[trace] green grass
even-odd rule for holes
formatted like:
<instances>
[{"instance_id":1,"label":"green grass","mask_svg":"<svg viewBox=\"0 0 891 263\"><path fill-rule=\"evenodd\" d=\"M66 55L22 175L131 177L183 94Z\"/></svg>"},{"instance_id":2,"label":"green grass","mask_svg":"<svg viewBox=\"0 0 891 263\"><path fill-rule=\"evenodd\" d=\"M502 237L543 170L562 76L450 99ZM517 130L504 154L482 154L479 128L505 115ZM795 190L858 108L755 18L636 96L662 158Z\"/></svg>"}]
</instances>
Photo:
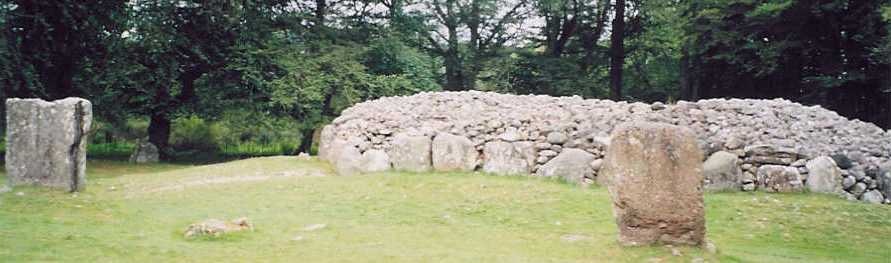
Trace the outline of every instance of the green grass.
<instances>
[{"instance_id":1,"label":"green grass","mask_svg":"<svg viewBox=\"0 0 891 263\"><path fill-rule=\"evenodd\" d=\"M317 176L331 173L326 164L289 157L266 157L198 167L167 165L132 166L108 161L90 161L88 191L76 195L21 186L10 193L0 194L0 261L137 262L561 262L645 262L661 258L662 262L688 262L699 257L711 262L882 262L891 257L891 206L859 204L824 195L746 193L718 193L706 195L708 237L719 249L714 255L698 248L681 248L682 256L671 256L671 249L661 246L627 248L619 246L607 192L600 187L585 189L549 180L469 174L438 174L386 173L351 177ZM189 224L208 218L231 219L246 215L256 225L256 231L214 239L186 240L181 233ZM327 224L325 228L313 231L301 230L310 224ZM585 237L574 242L561 238L570 235Z\"/></svg>"}]
</instances>

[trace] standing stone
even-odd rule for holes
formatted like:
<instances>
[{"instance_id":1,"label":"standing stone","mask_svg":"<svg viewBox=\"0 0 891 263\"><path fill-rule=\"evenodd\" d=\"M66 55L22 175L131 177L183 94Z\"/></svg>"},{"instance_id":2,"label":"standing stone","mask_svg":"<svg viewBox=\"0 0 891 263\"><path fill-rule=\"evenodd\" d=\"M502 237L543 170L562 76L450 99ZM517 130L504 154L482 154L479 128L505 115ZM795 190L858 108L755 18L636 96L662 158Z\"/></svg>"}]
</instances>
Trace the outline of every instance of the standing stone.
<instances>
[{"instance_id":1,"label":"standing stone","mask_svg":"<svg viewBox=\"0 0 891 263\"><path fill-rule=\"evenodd\" d=\"M360 168L361 172L366 173L379 172L386 171L390 169L390 160L388 155L382 150L373 149L365 152L362 156L360 163Z\"/></svg>"},{"instance_id":2,"label":"standing stone","mask_svg":"<svg viewBox=\"0 0 891 263\"><path fill-rule=\"evenodd\" d=\"M137 147L131 155L129 159L130 162L139 164L150 163L155 163L159 162L159 149L155 145L147 141L137 143Z\"/></svg>"},{"instance_id":3,"label":"standing stone","mask_svg":"<svg viewBox=\"0 0 891 263\"><path fill-rule=\"evenodd\" d=\"M612 200L614 212L619 229L619 242L625 245L645 245L660 242L672 244L698 245L703 243L705 235L705 223L702 187L702 153L692 132L688 129L677 126L657 123L639 122L622 124L615 130L599 177L604 177L601 182L607 184Z\"/></svg>"},{"instance_id":4,"label":"standing stone","mask_svg":"<svg viewBox=\"0 0 891 263\"><path fill-rule=\"evenodd\" d=\"M85 185L86 153L87 136L92 120L92 105L88 100L77 98L67 98L50 102L37 99L10 99L6 100L7 128L6 169L10 185L36 185L73 191L83 190Z\"/></svg>"},{"instance_id":5,"label":"standing stone","mask_svg":"<svg viewBox=\"0 0 891 263\"><path fill-rule=\"evenodd\" d=\"M440 133L433 139L432 146L432 163L435 171L473 171L476 167L478 163L479 154L471 140L462 136L458 136L446 133Z\"/></svg>"},{"instance_id":6,"label":"standing stone","mask_svg":"<svg viewBox=\"0 0 891 263\"><path fill-rule=\"evenodd\" d=\"M718 151L713 154L707 159L703 165L704 189L708 191L735 190L741 189L742 185L742 172L738 164L739 160L736 154L734 154L724 151Z\"/></svg>"},{"instance_id":7,"label":"standing stone","mask_svg":"<svg viewBox=\"0 0 891 263\"><path fill-rule=\"evenodd\" d=\"M583 150L572 148L565 149L556 157L545 164L537 171L537 175L547 177L558 177L570 182L578 184L582 182L583 178L587 175L593 175L593 170L589 164L596 158L591 154Z\"/></svg>"},{"instance_id":8,"label":"standing stone","mask_svg":"<svg viewBox=\"0 0 891 263\"><path fill-rule=\"evenodd\" d=\"M529 174L531 167L529 160L529 151L525 144L521 144L498 141L494 141L485 144L483 151L484 160L482 170L487 173L507 175ZM534 159L531 161L534 163Z\"/></svg>"},{"instance_id":9,"label":"standing stone","mask_svg":"<svg viewBox=\"0 0 891 263\"><path fill-rule=\"evenodd\" d=\"M812 192L823 193L836 193L840 194L843 191L842 186L843 178L841 169L836 165L834 160L827 156L821 156L807 162L806 166L809 172L806 183L807 188Z\"/></svg>"},{"instance_id":10,"label":"standing stone","mask_svg":"<svg viewBox=\"0 0 891 263\"><path fill-rule=\"evenodd\" d=\"M395 135L392 140L392 147L389 153L390 159L394 169L399 171L420 172L430 171L432 167L431 154L431 139L426 136L415 136L401 133Z\"/></svg>"},{"instance_id":11,"label":"standing stone","mask_svg":"<svg viewBox=\"0 0 891 263\"><path fill-rule=\"evenodd\" d=\"M757 171L756 175L759 189L762 189L768 192L797 192L803 190L803 186L798 169L793 167L777 165L762 165Z\"/></svg>"}]
</instances>

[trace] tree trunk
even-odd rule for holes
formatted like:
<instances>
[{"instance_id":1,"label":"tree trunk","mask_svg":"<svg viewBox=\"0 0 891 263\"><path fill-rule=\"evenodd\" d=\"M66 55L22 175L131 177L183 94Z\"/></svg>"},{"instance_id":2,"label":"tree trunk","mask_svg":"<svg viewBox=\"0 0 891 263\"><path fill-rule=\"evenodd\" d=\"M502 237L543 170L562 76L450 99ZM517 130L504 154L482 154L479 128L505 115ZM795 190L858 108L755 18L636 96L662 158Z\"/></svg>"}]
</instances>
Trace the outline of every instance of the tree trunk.
<instances>
[{"instance_id":1,"label":"tree trunk","mask_svg":"<svg viewBox=\"0 0 891 263\"><path fill-rule=\"evenodd\" d=\"M301 135L301 141L296 153L304 153L311 154L311 148L313 144L313 136L316 128L312 126L308 126L308 127L300 129Z\"/></svg>"},{"instance_id":2,"label":"tree trunk","mask_svg":"<svg viewBox=\"0 0 891 263\"><path fill-rule=\"evenodd\" d=\"M624 62L624 46L625 13L625 0L616 0L615 5L615 13L612 25L610 54L611 58L610 74L610 98L617 101L622 99L622 78Z\"/></svg>"},{"instance_id":3,"label":"tree trunk","mask_svg":"<svg viewBox=\"0 0 891 263\"><path fill-rule=\"evenodd\" d=\"M163 160L169 160L168 149L169 140L170 134L171 122L168 116L162 112L153 112L151 115L148 131L149 137L149 141L159 149L160 158Z\"/></svg>"},{"instance_id":4,"label":"tree trunk","mask_svg":"<svg viewBox=\"0 0 891 263\"><path fill-rule=\"evenodd\" d=\"M690 64L689 53L686 47L682 51L682 55L680 61L679 71L680 75L679 82L680 80L679 100L683 100L690 101L692 95L691 84L690 77L691 79L690 68Z\"/></svg>"}]
</instances>

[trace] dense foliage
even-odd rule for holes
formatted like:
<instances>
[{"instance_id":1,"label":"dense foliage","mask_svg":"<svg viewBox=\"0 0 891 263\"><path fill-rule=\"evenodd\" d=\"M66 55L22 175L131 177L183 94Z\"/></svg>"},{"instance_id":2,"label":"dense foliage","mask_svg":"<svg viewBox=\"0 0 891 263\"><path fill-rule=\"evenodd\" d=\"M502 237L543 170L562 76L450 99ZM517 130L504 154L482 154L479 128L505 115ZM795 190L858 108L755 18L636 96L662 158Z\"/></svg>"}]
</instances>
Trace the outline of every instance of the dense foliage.
<instances>
[{"instance_id":1,"label":"dense foliage","mask_svg":"<svg viewBox=\"0 0 891 263\"><path fill-rule=\"evenodd\" d=\"M77 95L92 100L99 121L96 138L103 142L148 140L161 147L165 156L188 150L223 151L244 145L297 144L295 152L309 152L319 127L355 103L373 98L439 90L481 90L665 102L715 97L785 98L809 104L820 104L848 116L891 127L891 7L885 0L384 0L215 0L201 1L155 0L118 1L30 0L4 0L0 2L0 73L1 97L37 97L51 99Z\"/></svg>"}]
</instances>

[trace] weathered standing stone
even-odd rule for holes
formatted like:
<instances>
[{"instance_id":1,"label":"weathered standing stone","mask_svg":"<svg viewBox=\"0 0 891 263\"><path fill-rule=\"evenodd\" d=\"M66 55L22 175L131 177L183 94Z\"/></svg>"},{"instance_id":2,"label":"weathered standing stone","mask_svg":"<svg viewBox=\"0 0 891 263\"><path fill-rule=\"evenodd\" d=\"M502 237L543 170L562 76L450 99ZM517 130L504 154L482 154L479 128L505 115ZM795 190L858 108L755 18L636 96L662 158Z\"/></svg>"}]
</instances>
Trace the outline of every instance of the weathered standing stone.
<instances>
[{"instance_id":1,"label":"weathered standing stone","mask_svg":"<svg viewBox=\"0 0 891 263\"><path fill-rule=\"evenodd\" d=\"M806 183L807 188L812 192L825 193L836 193L840 194L843 190L842 187L843 178L841 170L835 163L833 159L827 156L821 156L811 160L806 163L806 166L809 172Z\"/></svg>"},{"instance_id":2,"label":"weathered standing stone","mask_svg":"<svg viewBox=\"0 0 891 263\"><path fill-rule=\"evenodd\" d=\"M483 152L484 159L482 171L489 173L505 175L522 174L529 174L531 167L529 159L529 150L534 151L530 145L529 149L523 145L499 141L494 141L485 144Z\"/></svg>"},{"instance_id":3,"label":"weathered standing stone","mask_svg":"<svg viewBox=\"0 0 891 263\"><path fill-rule=\"evenodd\" d=\"M877 176L878 188L879 191L883 193L885 197L890 198L891 198L891 170L883 170L885 169L881 170Z\"/></svg>"},{"instance_id":4,"label":"weathered standing stone","mask_svg":"<svg viewBox=\"0 0 891 263\"><path fill-rule=\"evenodd\" d=\"M432 166L431 155L431 147L432 141L428 136L410 135L400 133L395 135L392 141L392 148L389 153L390 159L394 169L399 171L424 172L431 170Z\"/></svg>"},{"instance_id":5,"label":"weathered standing stone","mask_svg":"<svg viewBox=\"0 0 891 263\"><path fill-rule=\"evenodd\" d=\"M10 185L37 185L73 191L81 190L85 187L86 152L87 136L92 120L92 106L89 101L78 98L67 98L50 102L37 99L10 99L6 100L7 128L6 169Z\"/></svg>"},{"instance_id":6,"label":"weathered standing stone","mask_svg":"<svg viewBox=\"0 0 891 263\"><path fill-rule=\"evenodd\" d=\"M708 191L735 190L741 189L742 185L742 172L738 164L738 158L736 154L723 151L718 151L710 156L703 165L704 189Z\"/></svg>"},{"instance_id":7,"label":"weathered standing stone","mask_svg":"<svg viewBox=\"0 0 891 263\"><path fill-rule=\"evenodd\" d=\"M644 245L659 242L674 244L698 245L703 243L705 232L705 223L702 187L702 153L692 132L688 129L673 125L638 122L632 122L618 127L614 133L599 177L605 177L600 181L607 185L612 199L613 207L619 229L619 242L626 245Z\"/></svg>"},{"instance_id":8,"label":"weathered standing stone","mask_svg":"<svg viewBox=\"0 0 891 263\"><path fill-rule=\"evenodd\" d=\"M547 177L558 177L570 182L578 184L582 182L583 178L587 175L593 175L593 170L589 164L596 158L593 155L585 151L573 148L565 149L558 155L545 164L537 171L537 175Z\"/></svg>"},{"instance_id":9,"label":"weathered standing stone","mask_svg":"<svg viewBox=\"0 0 891 263\"><path fill-rule=\"evenodd\" d=\"M439 171L473 171L476 167L478 163L479 154L471 140L462 136L458 136L447 133L440 133L433 139L432 146L432 162L434 170Z\"/></svg>"},{"instance_id":10,"label":"weathered standing stone","mask_svg":"<svg viewBox=\"0 0 891 263\"><path fill-rule=\"evenodd\" d=\"M803 190L803 184L800 178L800 175L797 169L793 167L777 165L762 165L757 171L756 175L758 184L758 188L768 192L794 192Z\"/></svg>"},{"instance_id":11,"label":"weathered standing stone","mask_svg":"<svg viewBox=\"0 0 891 263\"><path fill-rule=\"evenodd\" d=\"M159 149L155 145L150 142L145 141L139 143L134 151L131 155L129 159L130 162L139 164L148 163L155 163L159 162Z\"/></svg>"}]
</instances>

